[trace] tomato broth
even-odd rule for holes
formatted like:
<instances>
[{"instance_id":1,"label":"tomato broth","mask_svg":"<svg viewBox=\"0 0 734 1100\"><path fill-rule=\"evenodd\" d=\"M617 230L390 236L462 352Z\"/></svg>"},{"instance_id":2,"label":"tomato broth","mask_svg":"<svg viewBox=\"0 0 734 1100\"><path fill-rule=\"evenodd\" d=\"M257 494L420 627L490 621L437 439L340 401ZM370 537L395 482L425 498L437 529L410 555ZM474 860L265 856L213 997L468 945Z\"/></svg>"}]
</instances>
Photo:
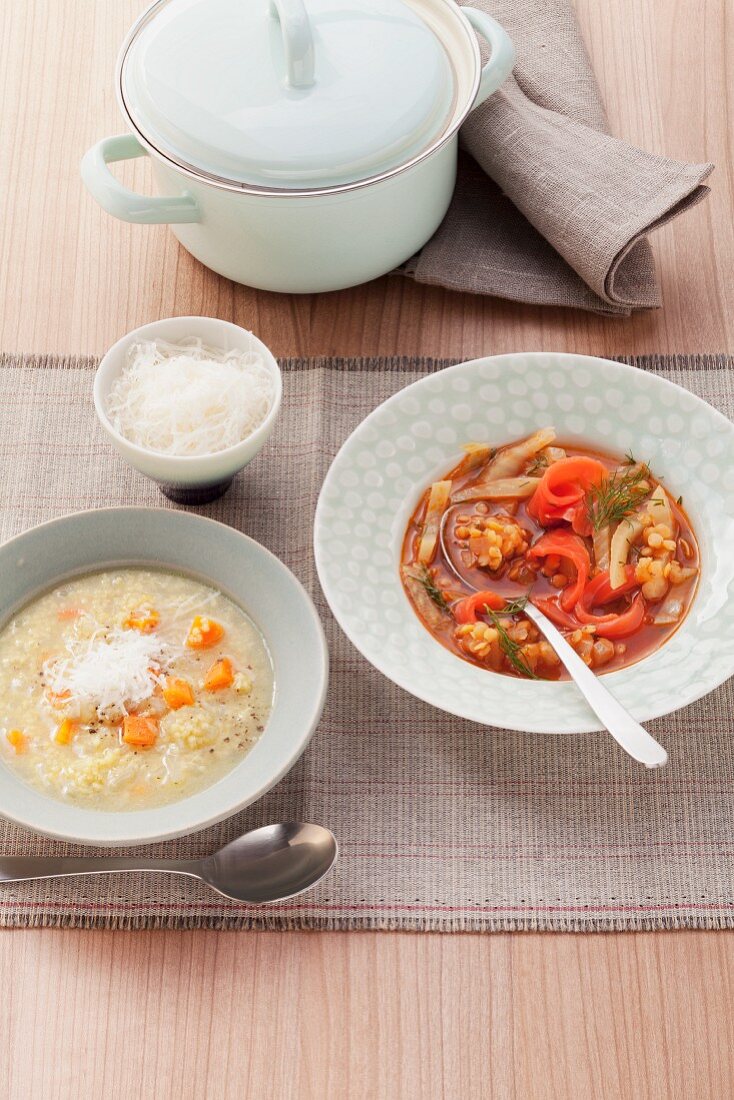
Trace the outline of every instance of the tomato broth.
<instances>
[{"instance_id":1,"label":"tomato broth","mask_svg":"<svg viewBox=\"0 0 734 1100\"><path fill-rule=\"evenodd\" d=\"M521 603L528 597L554 621L587 664L602 673L635 663L663 645L684 619L695 593L700 567L698 543L682 504L644 462L558 441L551 428L530 438L497 449L471 444L462 460L423 494L407 526L402 551L401 573L406 592L420 619L438 641L464 660L496 672L528 678L563 679L568 677L552 648L522 612ZM617 554L616 567L608 558L613 546Z\"/></svg>"}]
</instances>

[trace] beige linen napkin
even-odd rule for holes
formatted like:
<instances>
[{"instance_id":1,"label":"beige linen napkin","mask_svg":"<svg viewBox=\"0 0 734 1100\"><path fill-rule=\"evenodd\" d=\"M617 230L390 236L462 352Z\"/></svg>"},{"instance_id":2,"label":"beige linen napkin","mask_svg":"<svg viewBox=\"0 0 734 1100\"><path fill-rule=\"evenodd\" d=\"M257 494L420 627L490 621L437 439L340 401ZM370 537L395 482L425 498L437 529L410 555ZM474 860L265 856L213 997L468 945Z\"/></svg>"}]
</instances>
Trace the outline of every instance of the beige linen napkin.
<instances>
[{"instance_id":1,"label":"beige linen napkin","mask_svg":"<svg viewBox=\"0 0 734 1100\"><path fill-rule=\"evenodd\" d=\"M469 116L461 131L462 153L456 190L449 212L435 236L405 269L416 281L528 303L578 307L602 313L628 315L632 310L662 305L647 234L698 202L710 190L702 184L714 166L710 164L689 165L639 150L611 136L606 115L570 0L473 0L472 4L498 19L513 40L518 54L514 73L503 87Z\"/></svg>"}]
</instances>

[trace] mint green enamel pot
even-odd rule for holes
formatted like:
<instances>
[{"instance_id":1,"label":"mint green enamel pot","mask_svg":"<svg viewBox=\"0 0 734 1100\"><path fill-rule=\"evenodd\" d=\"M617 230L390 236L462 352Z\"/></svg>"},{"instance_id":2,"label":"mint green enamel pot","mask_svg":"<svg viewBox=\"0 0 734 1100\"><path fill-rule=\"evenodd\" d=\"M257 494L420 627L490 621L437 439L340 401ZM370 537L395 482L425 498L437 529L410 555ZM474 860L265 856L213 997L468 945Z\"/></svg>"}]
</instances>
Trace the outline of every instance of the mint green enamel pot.
<instances>
[{"instance_id":1,"label":"mint green enamel pot","mask_svg":"<svg viewBox=\"0 0 734 1100\"><path fill-rule=\"evenodd\" d=\"M157 0L131 29L118 60L116 92L131 133L102 140L85 154L80 171L87 188L107 212L129 223L169 224L182 245L206 266L235 281L263 289L290 293L329 291L369 281L408 260L434 233L447 211L454 188L459 128L469 112L497 89L513 69L514 49L503 29L487 15L447 0L271 0L271 4L242 0ZM150 156L159 195L136 194L118 182L108 165L141 156ZM475 31L490 45L491 57L483 66Z\"/></svg>"}]
</instances>

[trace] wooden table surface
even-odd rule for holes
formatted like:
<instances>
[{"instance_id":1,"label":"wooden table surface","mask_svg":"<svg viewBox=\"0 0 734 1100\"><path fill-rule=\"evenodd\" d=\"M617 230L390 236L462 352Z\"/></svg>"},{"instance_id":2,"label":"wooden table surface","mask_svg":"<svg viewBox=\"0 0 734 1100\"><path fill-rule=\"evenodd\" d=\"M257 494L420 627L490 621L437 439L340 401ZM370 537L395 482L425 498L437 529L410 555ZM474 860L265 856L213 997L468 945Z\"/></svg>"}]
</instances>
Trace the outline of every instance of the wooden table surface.
<instances>
[{"instance_id":1,"label":"wooden table surface","mask_svg":"<svg viewBox=\"0 0 734 1100\"><path fill-rule=\"evenodd\" d=\"M0 971L6 1007L0 1056L0 1094L5 1098L127 1097L188 1098L250 1097L409 1100L413 1098L723 1097L734 1095L734 937L728 933L450 935L378 933L115 933L41 930L0 932ZM127 329L168 314L213 314L252 327L278 354L420 354L462 357L521 349L562 349L606 355L649 352L734 351L734 218L728 119L734 110L732 13L727 0L577 0L580 20L617 135L675 158L717 162L710 199L654 237L666 307L625 320L521 306L418 287L396 276L342 294L288 298L247 290L212 275L183 252L165 228L127 226L103 214L80 186L77 161L92 142L123 129L112 90L116 49L143 0L25 0L0 6L0 195L0 351L101 353ZM145 164L125 165L125 180L148 186Z\"/></svg>"}]
</instances>

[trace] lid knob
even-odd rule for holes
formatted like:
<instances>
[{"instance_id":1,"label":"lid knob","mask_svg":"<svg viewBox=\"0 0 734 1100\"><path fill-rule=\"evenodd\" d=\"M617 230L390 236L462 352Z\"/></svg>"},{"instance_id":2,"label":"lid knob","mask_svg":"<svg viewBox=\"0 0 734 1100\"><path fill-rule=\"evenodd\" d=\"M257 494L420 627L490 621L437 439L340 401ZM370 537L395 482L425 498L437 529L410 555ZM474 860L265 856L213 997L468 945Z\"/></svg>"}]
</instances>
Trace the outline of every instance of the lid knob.
<instances>
[{"instance_id":1,"label":"lid knob","mask_svg":"<svg viewBox=\"0 0 734 1100\"><path fill-rule=\"evenodd\" d=\"M314 85L314 47L310 21L303 0L270 0L270 13L280 21L287 69L287 84L294 88L306 88Z\"/></svg>"}]
</instances>

